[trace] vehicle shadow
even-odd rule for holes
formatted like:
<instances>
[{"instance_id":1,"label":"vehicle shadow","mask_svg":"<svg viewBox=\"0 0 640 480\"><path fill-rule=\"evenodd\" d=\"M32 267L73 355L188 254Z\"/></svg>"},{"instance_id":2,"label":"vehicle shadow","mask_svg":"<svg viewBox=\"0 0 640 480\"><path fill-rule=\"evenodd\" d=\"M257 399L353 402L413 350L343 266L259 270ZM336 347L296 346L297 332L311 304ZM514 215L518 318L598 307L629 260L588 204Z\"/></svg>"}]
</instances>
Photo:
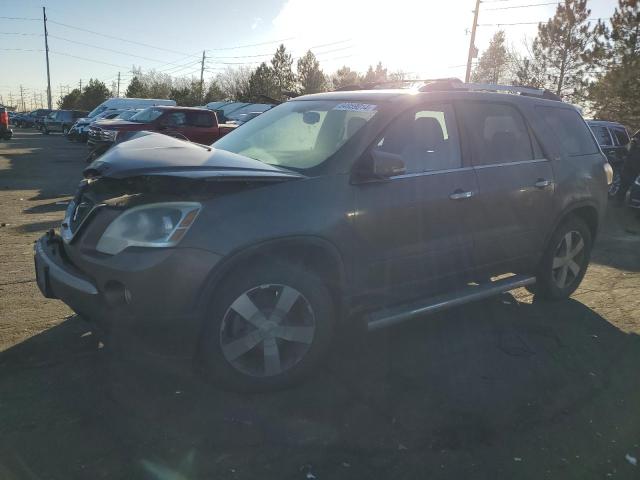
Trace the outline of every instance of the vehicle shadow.
<instances>
[{"instance_id":1,"label":"vehicle shadow","mask_svg":"<svg viewBox=\"0 0 640 480\"><path fill-rule=\"evenodd\" d=\"M0 145L0 188L4 190L38 190L37 195L29 200L52 198L72 195L82 177L82 170L85 165L86 147L82 148L68 141L64 138L53 138L41 134L34 130L17 129L12 140Z\"/></svg>"},{"instance_id":2,"label":"vehicle shadow","mask_svg":"<svg viewBox=\"0 0 640 480\"><path fill-rule=\"evenodd\" d=\"M560 303L520 302L509 293L496 298L372 334L360 340L343 340L317 375L296 388L268 394L244 395L223 391L193 375L181 374L165 361L150 364L148 359L111 360L98 345L87 324L77 316L0 354L0 473L3 478L137 478L160 479L232 478L387 478L601 478L614 471L616 478L632 478L638 469L625 460L625 453L639 457L640 389L640 338L621 331L575 299Z\"/></svg>"},{"instance_id":3,"label":"vehicle shadow","mask_svg":"<svg viewBox=\"0 0 640 480\"><path fill-rule=\"evenodd\" d=\"M600 229L592 257L592 263L608 266L627 271L640 272L640 228L640 212L626 207L616 207L610 201L603 224Z\"/></svg>"}]
</instances>

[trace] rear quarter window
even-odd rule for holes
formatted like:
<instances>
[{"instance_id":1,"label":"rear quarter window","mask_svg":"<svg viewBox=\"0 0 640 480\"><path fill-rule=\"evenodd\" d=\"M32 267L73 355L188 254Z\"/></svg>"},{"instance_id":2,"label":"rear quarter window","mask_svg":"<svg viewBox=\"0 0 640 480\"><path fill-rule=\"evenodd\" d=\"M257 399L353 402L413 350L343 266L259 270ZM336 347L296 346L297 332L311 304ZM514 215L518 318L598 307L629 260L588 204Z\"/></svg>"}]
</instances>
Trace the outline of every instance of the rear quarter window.
<instances>
[{"instance_id":1,"label":"rear quarter window","mask_svg":"<svg viewBox=\"0 0 640 480\"><path fill-rule=\"evenodd\" d=\"M599 152L598 146L588 127L578 112L570 108L548 107L539 106L535 109L552 132L554 132L563 153L569 156L577 156L593 154Z\"/></svg>"}]
</instances>

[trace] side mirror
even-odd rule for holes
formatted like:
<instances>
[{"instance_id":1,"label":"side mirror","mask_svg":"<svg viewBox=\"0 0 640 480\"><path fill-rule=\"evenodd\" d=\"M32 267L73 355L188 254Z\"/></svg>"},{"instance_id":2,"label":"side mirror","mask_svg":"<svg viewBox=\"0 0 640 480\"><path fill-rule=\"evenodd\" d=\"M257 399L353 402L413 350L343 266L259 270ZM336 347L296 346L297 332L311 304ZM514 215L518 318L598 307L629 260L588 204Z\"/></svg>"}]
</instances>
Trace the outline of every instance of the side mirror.
<instances>
[{"instance_id":1,"label":"side mirror","mask_svg":"<svg viewBox=\"0 0 640 480\"><path fill-rule=\"evenodd\" d=\"M372 165L372 172L374 177L380 179L386 179L394 176L401 175L406 173L406 168L405 163L400 155L382 151L378 149L374 149L371 151Z\"/></svg>"}]
</instances>

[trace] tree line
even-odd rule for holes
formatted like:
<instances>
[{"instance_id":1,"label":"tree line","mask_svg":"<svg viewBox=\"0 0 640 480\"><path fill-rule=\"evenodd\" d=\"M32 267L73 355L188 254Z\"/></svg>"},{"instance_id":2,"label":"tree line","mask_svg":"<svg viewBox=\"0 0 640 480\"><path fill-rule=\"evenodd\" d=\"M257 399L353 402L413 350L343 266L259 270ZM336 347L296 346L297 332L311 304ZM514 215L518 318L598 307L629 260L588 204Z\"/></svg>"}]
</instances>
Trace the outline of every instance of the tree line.
<instances>
[{"instance_id":1,"label":"tree line","mask_svg":"<svg viewBox=\"0 0 640 480\"><path fill-rule=\"evenodd\" d=\"M472 73L472 80L478 82L512 84L549 89L567 101L583 105L586 114L599 118L618 121L632 128L640 128L640 0L619 0L611 18L607 21L599 20L593 25L589 20L591 12L587 0L562 0L550 20L539 24L536 37L525 44L524 53L508 45L506 34L501 30L494 34L487 49L480 55ZM281 43L269 62L263 62L255 68L244 66L228 69L202 85L197 78L177 78L155 70L143 72L140 68L134 69L134 75L126 91L126 97L174 99L179 105L194 106L220 100L251 102L279 102L298 95L408 79L402 71L390 72L380 62L362 74L345 65L331 74L324 73L315 55L309 50L296 61ZM59 101L59 108L91 109L112 95L103 83L92 79L84 90L74 89Z\"/></svg>"},{"instance_id":2,"label":"tree line","mask_svg":"<svg viewBox=\"0 0 640 480\"><path fill-rule=\"evenodd\" d=\"M583 106L586 114L597 118L621 122L635 130L640 128L640 2L636 0L620 0L609 21L598 20L594 25L588 20L591 14L587 0L566 0L558 4L554 16L544 23L539 23L537 36L525 45L526 55L508 46L505 31L499 31L494 34L487 49L481 54L472 74L472 81L491 83L504 83L548 89L565 100Z\"/></svg>"}]
</instances>

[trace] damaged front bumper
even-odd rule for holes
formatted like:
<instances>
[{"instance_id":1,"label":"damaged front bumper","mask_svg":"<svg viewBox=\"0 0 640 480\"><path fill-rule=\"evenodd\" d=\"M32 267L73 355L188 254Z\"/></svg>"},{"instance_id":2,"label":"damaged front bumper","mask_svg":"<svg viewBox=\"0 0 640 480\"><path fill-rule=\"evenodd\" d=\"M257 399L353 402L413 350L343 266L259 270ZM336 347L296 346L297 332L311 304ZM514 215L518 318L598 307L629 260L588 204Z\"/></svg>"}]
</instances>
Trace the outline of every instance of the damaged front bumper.
<instances>
[{"instance_id":1,"label":"damaged front bumper","mask_svg":"<svg viewBox=\"0 0 640 480\"><path fill-rule=\"evenodd\" d=\"M210 273L221 257L212 253L195 249L137 249L133 252L123 252L115 256L93 256L74 251L72 260L61 237L51 231L39 239L34 246L34 259L37 284L44 297L59 299L84 318L94 323L97 329L118 342L119 346L130 347L165 356L189 358L193 356L202 324L203 315L200 298Z\"/></svg>"}]
</instances>

